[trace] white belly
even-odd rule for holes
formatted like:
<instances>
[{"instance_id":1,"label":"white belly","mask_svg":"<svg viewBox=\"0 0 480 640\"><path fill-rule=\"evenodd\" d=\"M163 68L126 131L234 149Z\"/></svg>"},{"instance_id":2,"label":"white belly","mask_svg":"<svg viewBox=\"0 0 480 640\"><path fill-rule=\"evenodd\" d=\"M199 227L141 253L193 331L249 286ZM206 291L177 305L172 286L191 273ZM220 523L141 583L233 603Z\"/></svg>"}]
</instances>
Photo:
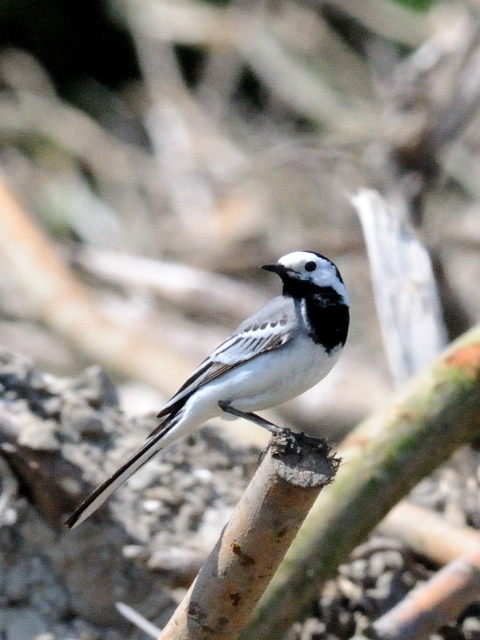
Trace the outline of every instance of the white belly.
<instances>
[{"instance_id":1,"label":"white belly","mask_svg":"<svg viewBox=\"0 0 480 640\"><path fill-rule=\"evenodd\" d=\"M208 384L196 393L198 401L205 406L212 402L217 406L219 400L227 401L240 411L249 412L270 408L293 398L309 389L320 381L332 369L340 354L341 348L328 355L321 347L313 345L311 340L294 340L288 345L276 351L269 352L237 367L217 381ZM216 409L214 414L221 415Z\"/></svg>"}]
</instances>

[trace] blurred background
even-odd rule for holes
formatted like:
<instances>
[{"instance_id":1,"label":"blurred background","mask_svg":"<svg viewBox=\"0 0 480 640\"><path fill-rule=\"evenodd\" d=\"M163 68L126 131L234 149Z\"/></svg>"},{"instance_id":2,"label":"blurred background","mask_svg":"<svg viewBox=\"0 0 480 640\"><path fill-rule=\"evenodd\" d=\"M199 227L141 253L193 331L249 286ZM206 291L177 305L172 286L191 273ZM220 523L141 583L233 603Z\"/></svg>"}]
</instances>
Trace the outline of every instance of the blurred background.
<instances>
[{"instance_id":1,"label":"blurred background","mask_svg":"<svg viewBox=\"0 0 480 640\"><path fill-rule=\"evenodd\" d=\"M279 291L279 283L257 266L297 249L320 251L338 264L353 302L351 334L340 363L320 386L280 409L279 420L332 435L335 441L367 413L387 399L398 379L380 339L392 342L391 327L378 324L362 227L352 199L363 188L375 189L401 229L427 250L433 270L434 321L450 340L473 324L480 316L480 3L476 0L433 2L429 0L304 0L264 1L86 0L78 4L53 0L4 0L0 5L0 344L30 357L50 373L70 376L97 362L119 382L123 406L131 415L157 410L184 378L239 322ZM409 272L407 282L390 281L390 296L417 286L424 274L399 261L399 272ZM407 304L406 315L414 328L431 308L414 315ZM380 234L376 247L390 247L389 240ZM385 274L381 264L376 273L377 285Z\"/></svg>"},{"instance_id":2,"label":"blurred background","mask_svg":"<svg viewBox=\"0 0 480 640\"><path fill-rule=\"evenodd\" d=\"M218 536L258 464L258 447L268 436L257 426L224 421L221 432L204 428L154 459L113 495L107 506L73 532L65 531L64 519L90 490L118 467L156 425L154 416L192 370L242 321L280 291L279 279L257 268L295 250L316 250L336 262L343 276L351 299L351 330L342 358L326 379L301 397L262 415L283 425L328 436L334 447L363 416L389 400L393 391L480 317L480 0L217 0L4 0L0 2L0 580L0 635L9 640L112 640L147 637L123 621L115 606L119 599L162 627ZM342 569L337 589L329 586L312 606L312 617L289 639L349 638L365 613L384 611L433 571L381 543L360 562ZM478 453L463 452L458 473L449 468L419 487L425 505L445 511L456 524L479 524ZM478 606L461 637L479 637ZM117 387L123 412L117 411Z\"/></svg>"}]
</instances>

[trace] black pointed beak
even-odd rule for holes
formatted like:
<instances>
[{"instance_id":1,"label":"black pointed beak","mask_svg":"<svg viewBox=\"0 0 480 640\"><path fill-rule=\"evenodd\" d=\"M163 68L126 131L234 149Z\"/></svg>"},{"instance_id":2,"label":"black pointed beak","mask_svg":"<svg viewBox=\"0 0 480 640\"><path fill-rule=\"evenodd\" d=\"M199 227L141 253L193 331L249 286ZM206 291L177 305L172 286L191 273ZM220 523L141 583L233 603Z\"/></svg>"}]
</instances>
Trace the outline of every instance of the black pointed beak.
<instances>
[{"instance_id":1,"label":"black pointed beak","mask_svg":"<svg viewBox=\"0 0 480 640\"><path fill-rule=\"evenodd\" d=\"M260 268L271 272L276 273L279 275L283 275L287 272L287 268L283 265L279 263L273 263L271 264L267 264L263 265L262 264Z\"/></svg>"}]
</instances>

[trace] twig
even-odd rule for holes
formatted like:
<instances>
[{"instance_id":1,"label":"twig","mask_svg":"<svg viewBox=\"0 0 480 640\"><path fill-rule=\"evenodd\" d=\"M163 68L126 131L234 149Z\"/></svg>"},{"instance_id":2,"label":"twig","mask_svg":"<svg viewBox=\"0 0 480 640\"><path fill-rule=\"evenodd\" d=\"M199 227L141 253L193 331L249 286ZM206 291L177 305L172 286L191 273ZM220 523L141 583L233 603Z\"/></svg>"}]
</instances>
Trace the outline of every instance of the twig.
<instances>
[{"instance_id":1,"label":"twig","mask_svg":"<svg viewBox=\"0 0 480 640\"><path fill-rule=\"evenodd\" d=\"M459 182L471 198L476 201L480 201L480 186L477 179L480 171L480 161L477 154L471 150L465 140L460 139L454 141L444 152L441 157L442 167L446 173ZM452 224L453 229L457 234L462 232L462 228L459 229L458 220L456 224ZM469 237L471 234L463 234Z\"/></svg>"},{"instance_id":2,"label":"twig","mask_svg":"<svg viewBox=\"0 0 480 640\"><path fill-rule=\"evenodd\" d=\"M216 545L185 598L160 636L159 640L234 640L244 625L253 608L259 599L293 539L320 490L333 480L339 460L329 455L327 443L299 434L288 439L275 436L268 451Z\"/></svg>"},{"instance_id":3,"label":"twig","mask_svg":"<svg viewBox=\"0 0 480 640\"><path fill-rule=\"evenodd\" d=\"M358 101L353 106L351 94L348 99L327 82L320 74L314 72L286 51L281 42L263 24L263 28L258 28L255 36L241 43L240 52L243 57L269 89L297 112L314 120L325 124L333 131L351 135L360 133L366 127L372 129L374 105L368 109Z\"/></svg>"},{"instance_id":4,"label":"twig","mask_svg":"<svg viewBox=\"0 0 480 640\"><path fill-rule=\"evenodd\" d=\"M279 39L270 32L266 19L259 20L258 16L244 10L227 10L188 2L179 7L166 2L151 2L147 0L139 3L132 0L132 25L147 37L163 42L189 43L228 46L235 50L243 60L250 65L269 89L301 114L326 124L334 131L357 133L368 123L372 131L376 122L372 114L373 106L357 101L356 110L352 107L352 96L345 97L325 80L322 75L314 72L297 57L288 52ZM358 111L363 114L359 118Z\"/></svg>"},{"instance_id":5,"label":"twig","mask_svg":"<svg viewBox=\"0 0 480 640\"><path fill-rule=\"evenodd\" d=\"M6 525L12 524L16 521L17 515L13 507L12 508L13 499L18 490L18 483L10 467L4 459L0 456L0 474L1 482L0 507L0 527Z\"/></svg>"},{"instance_id":6,"label":"twig","mask_svg":"<svg viewBox=\"0 0 480 640\"><path fill-rule=\"evenodd\" d=\"M131 607L122 602L116 602L115 605L117 609L126 619L153 638L157 638L161 631L157 626L153 624L136 611Z\"/></svg>"},{"instance_id":7,"label":"twig","mask_svg":"<svg viewBox=\"0 0 480 640\"><path fill-rule=\"evenodd\" d=\"M47 137L70 153L86 162L92 172L101 179L119 186L129 184L149 186L154 176L154 164L152 159L138 147L119 141L83 112L63 102L58 98L47 97L23 91L16 93L14 97L3 95L0 105L0 113L2 117L2 130L23 132L37 132Z\"/></svg>"},{"instance_id":8,"label":"twig","mask_svg":"<svg viewBox=\"0 0 480 640\"><path fill-rule=\"evenodd\" d=\"M68 203L61 212L62 219L70 215L74 219L73 226L82 227L80 215L76 215L75 206L80 207L90 200L89 213L97 221L95 213L91 211L92 205L104 216L107 209L106 219L114 218L123 231L121 238L117 237L117 246L158 246L158 237L154 239L151 234L145 239L145 226L151 222L148 211L147 195L156 189L157 177L153 160L137 146L119 141L86 114L54 97L48 97L18 90L15 94L3 95L0 104L0 119L2 131L19 136L39 134L87 165L95 180L99 193L107 194L108 204L100 200L85 183L79 167L75 180L72 174L73 165L58 171L54 178L50 169L40 180L44 194L51 202L55 194ZM134 218L129 217L132 210L136 212ZM97 239L99 231L96 225Z\"/></svg>"},{"instance_id":9,"label":"twig","mask_svg":"<svg viewBox=\"0 0 480 640\"><path fill-rule=\"evenodd\" d=\"M240 283L230 278L201 269L189 266L111 251L102 251L91 248L83 248L75 252L74 261L97 276L127 287L148 288L153 292L196 315L201 315L213 318L218 322L222 318L238 322L250 314L265 303L265 298L248 285Z\"/></svg>"},{"instance_id":10,"label":"twig","mask_svg":"<svg viewBox=\"0 0 480 640\"><path fill-rule=\"evenodd\" d=\"M208 555L208 549L204 548L180 548L177 546L165 546L153 552L147 563L148 568L153 571L156 575L161 575L162 580L162 584L167 584L171 588L189 588L205 561Z\"/></svg>"},{"instance_id":11,"label":"twig","mask_svg":"<svg viewBox=\"0 0 480 640\"><path fill-rule=\"evenodd\" d=\"M439 514L408 502L404 500L394 507L376 529L385 536L399 539L417 554L424 556L440 565L445 565L466 553L474 552L480 548L480 532L472 527L454 525Z\"/></svg>"},{"instance_id":12,"label":"twig","mask_svg":"<svg viewBox=\"0 0 480 640\"><path fill-rule=\"evenodd\" d=\"M480 592L480 547L473 551L452 562L438 572L428 581L414 590L396 606L373 623L370 628L365 631L365 635L357 635L351 640L364 640L368 638L382 638L382 640L423 640L442 626L455 619L468 605L477 600Z\"/></svg>"},{"instance_id":13,"label":"twig","mask_svg":"<svg viewBox=\"0 0 480 640\"><path fill-rule=\"evenodd\" d=\"M13 273L39 318L93 360L112 370L140 379L167 393L174 392L178 384L189 372L194 363L189 363L166 345L161 348L156 344L142 337L137 327L133 330L116 322L100 312L93 297L72 274L56 253L48 238L36 225L11 194L5 184L0 179L0 254L5 264Z\"/></svg>"},{"instance_id":14,"label":"twig","mask_svg":"<svg viewBox=\"0 0 480 640\"><path fill-rule=\"evenodd\" d=\"M200 242L202 226L215 207L215 200L211 183L200 169L200 165L198 161L197 138L191 115L193 100L183 82L180 69L172 45L164 42L151 43L141 33L133 31L137 54L149 91L152 103L146 118L146 125L152 145L154 155L162 174L171 209L178 221L193 228L193 233L198 235Z\"/></svg>"},{"instance_id":15,"label":"twig","mask_svg":"<svg viewBox=\"0 0 480 640\"><path fill-rule=\"evenodd\" d=\"M208 55L195 92L198 99L208 111L213 119L218 122L225 113L233 95L236 87L240 82L242 71L242 63L236 51L227 45L212 47ZM232 0L226 8L227 16L229 11L234 13L251 4L249 0ZM263 9L264 1L256 2L253 11L257 12Z\"/></svg>"},{"instance_id":16,"label":"twig","mask_svg":"<svg viewBox=\"0 0 480 640\"><path fill-rule=\"evenodd\" d=\"M344 462L333 485L319 497L253 617L241 638L259 638L271 640L281 637L308 608L324 582L335 575L337 568L398 501L422 478L443 462L458 448L480 433L480 325L459 339L430 367L413 379L388 407L375 413L355 429L345 440L339 451Z\"/></svg>"},{"instance_id":17,"label":"twig","mask_svg":"<svg viewBox=\"0 0 480 640\"><path fill-rule=\"evenodd\" d=\"M429 34L429 26L428 19L418 11L414 11L398 3L386 2L382 0L364 0L360 3L355 0L329 0L329 4L336 7L342 12L358 21L373 32L389 40L415 47L421 45ZM310 6L320 8L322 0L302 0L302 2Z\"/></svg>"}]
</instances>

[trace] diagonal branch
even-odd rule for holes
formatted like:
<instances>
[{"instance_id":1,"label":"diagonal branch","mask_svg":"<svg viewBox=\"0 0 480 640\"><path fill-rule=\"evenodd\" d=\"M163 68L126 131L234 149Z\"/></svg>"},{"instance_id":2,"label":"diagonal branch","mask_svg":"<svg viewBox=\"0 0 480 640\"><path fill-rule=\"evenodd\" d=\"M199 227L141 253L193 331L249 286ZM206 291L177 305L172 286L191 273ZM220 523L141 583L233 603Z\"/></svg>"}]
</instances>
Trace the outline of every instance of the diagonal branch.
<instances>
[{"instance_id":1,"label":"diagonal branch","mask_svg":"<svg viewBox=\"0 0 480 640\"><path fill-rule=\"evenodd\" d=\"M291 543L310 508L321 489L333 480L339 460L330 455L325 441L307 437L302 434L293 434L289 436L274 436L269 449L220 538L185 598L160 636L159 640L234 640L243 627Z\"/></svg>"},{"instance_id":2,"label":"diagonal branch","mask_svg":"<svg viewBox=\"0 0 480 640\"><path fill-rule=\"evenodd\" d=\"M388 407L373 414L350 434L338 451L344 461L337 475L336 481L316 502L290 550L241 638L279 639L308 608L324 582L335 575L337 568L398 501L422 478L443 462L458 448L480 434L480 326L476 326L453 343L434 364L412 379Z\"/></svg>"}]
</instances>

